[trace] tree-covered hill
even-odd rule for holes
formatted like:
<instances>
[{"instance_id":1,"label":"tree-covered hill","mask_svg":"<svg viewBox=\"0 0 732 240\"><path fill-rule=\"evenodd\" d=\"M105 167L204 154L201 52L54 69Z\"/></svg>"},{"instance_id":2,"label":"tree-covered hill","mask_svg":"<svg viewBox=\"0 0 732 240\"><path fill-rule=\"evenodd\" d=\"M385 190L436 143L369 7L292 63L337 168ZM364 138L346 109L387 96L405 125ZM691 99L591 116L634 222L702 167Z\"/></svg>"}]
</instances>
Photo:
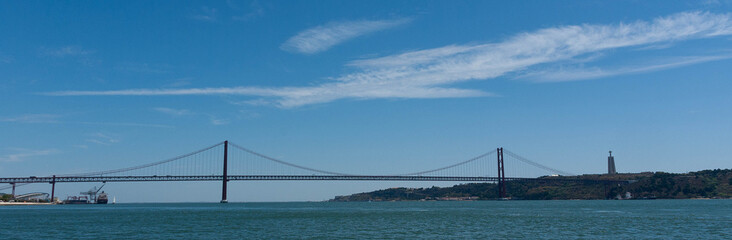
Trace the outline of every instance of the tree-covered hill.
<instances>
[{"instance_id":1,"label":"tree-covered hill","mask_svg":"<svg viewBox=\"0 0 732 240\"><path fill-rule=\"evenodd\" d=\"M618 196L625 197L628 191L633 199L646 198L680 199L689 198L732 198L732 169L718 169L680 174L676 174L660 172L653 173L649 172L629 174L599 175L593 175L546 177L546 179L557 178L589 181L510 181L506 183L507 195L512 199L542 200L561 199L612 199ZM497 185L492 183L470 183L443 188L438 187L424 188L393 188L364 193L336 197L330 201L389 201L444 200L480 200L499 199ZM627 184L610 184L598 182L591 180L606 180L627 181Z\"/></svg>"}]
</instances>

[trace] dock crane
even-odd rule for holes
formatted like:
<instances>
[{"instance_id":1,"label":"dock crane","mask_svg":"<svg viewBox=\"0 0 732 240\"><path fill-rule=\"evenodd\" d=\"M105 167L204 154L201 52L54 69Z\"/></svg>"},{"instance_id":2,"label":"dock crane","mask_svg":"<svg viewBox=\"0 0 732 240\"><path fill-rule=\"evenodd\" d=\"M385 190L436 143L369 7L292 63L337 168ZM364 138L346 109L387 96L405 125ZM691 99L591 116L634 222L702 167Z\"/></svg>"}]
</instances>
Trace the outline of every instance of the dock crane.
<instances>
[{"instance_id":1,"label":"dock crane","mask_svg":"<svg viewBox=\"0 0 732 240\"><path fill-rule=\"evenodd\" d=\"M89 196L89 200L93 203L97 203L97 195L101 189L106 185L106 181L103 185L98 188L97 189L95 185L91 190L85 192L81 192L80 194Z\"/></svg>"}]
</instances>

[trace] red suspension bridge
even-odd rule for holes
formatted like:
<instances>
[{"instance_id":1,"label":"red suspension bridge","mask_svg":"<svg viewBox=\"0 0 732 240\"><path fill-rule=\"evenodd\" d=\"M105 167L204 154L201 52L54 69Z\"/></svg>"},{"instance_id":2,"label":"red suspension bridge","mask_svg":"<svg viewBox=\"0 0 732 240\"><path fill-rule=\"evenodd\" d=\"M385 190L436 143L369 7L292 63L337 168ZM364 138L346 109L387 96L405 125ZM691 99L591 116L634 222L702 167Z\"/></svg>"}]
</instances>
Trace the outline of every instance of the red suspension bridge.
<instances>
[{"instance_id":1,"label":"red suspension bridge","mask_svg":"<svg viewBox=\"0 0 732 240\"><path fill-rule=\"evenodd\" d=\"M86 182L133 182L156 181L222 181L222 203L227 202L227 181L276 181L280 180L297 181L317 180L322 181L445 181L468 182L497 182L500 198L506 197L506 181L589 181L576 179L547 179L538 177L549 175L560 175L569 176L574 175L527 159L509 151L499 148L472 158L451 165L429 170L400 174L378 175L351 174L317 169L286 162L245 148L228 141L226 141L183 155L165 160L132 167L103 171L73 174L63 174L41 177L0 177L0 183L9 183L13 189L19 184L48 183L52 184L51 199L55 196L55 183ZM511 166L508 171L505 167L506 162Z\"/></svg>"}]
</instances>

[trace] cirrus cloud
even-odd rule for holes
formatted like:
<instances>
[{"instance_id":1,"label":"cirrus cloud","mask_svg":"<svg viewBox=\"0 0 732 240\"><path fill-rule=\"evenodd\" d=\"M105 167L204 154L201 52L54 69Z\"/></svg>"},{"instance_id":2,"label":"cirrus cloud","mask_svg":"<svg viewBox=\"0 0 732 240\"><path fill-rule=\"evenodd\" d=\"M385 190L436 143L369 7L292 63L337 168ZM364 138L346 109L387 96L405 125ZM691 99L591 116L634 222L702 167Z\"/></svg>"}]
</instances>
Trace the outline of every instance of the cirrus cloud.
<instances>
[{"instance_id":1,"label":"cirrus cloud","mask_svg":"<svg viewBox=\"0 0 732 240\"><path fill-rule=\"evenodd\" d=\"M386 20L378 20L372 21L368 20L360 21L334 22L304 30L292 37L282 44L281 49L288 51L308 54L312 54L324 51L336 45L348 40L364 35L409 23L412 19L402 18L404 19Z\"/></svg>"},{"instance_id":2,"label":"cirrus cloud","mask_svg":"<svg viewBox=\"0 0 732 240\"><path fill-rule=\"evenodd\" d=\"M0 155L0 162L19 162L27 160L35 157L42 156L50 155L55 154L60 152L55 149L39 149L41 150L35 149L13 148L8 149L14 152L4 155Z\"/></svg>"},{"instance_id":3,"label":"cirrus cloud","mask_svg":"<svg viewBox=\"0 0 732 240\"><path fill-rule=\"evenodd\" d=\"M480 44L452 45L437 48L406 52L389 56L353 61L346 65L352 69L349 73L336 77L335 81L307 87L256 87L250 86L211 88L167 89L136 89L101 91L65 91L45 93L52 96L111 95L237 95L260 97L256 102L260 104L264 102L286 108L345 99L412 98L446 98L492 96L498 95L481 90L450 87L458 83L502 77L540 65L580 59L593 54L601 55L611 50L633 47L644 47L656 44L669 44L682 41L732 35L732 15L703 12L684 12L648 21L602 25L587 24L555 27L517 34L501 42ZM547 74L548 79L543 80L541 75L532 76L540 82L587 79L614 75L653 71L728 58L724 56L697 56L693 59L680 57L677 62L666 62L661 65L635 69L622 68L614 73L580 71L574 75ZM582 61L593 61L597 58L589 58Z\"/></svg>"}]
</instances>

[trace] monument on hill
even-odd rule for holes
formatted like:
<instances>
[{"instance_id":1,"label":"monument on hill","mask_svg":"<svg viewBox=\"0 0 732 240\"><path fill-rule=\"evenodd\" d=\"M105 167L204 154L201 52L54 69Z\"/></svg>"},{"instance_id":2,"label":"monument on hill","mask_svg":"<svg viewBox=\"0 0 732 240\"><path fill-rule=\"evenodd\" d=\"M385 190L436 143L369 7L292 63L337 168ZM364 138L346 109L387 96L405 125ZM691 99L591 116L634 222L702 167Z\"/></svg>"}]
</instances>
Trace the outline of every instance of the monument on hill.
<instances>
[{"instance_id":1,"label":"monument on hill","mask_svg":"<svg viewBox=\"0 0 732 240\"><path fill-rule=\"evenodd\" d=\"M608 164L608 174L614 174L618 173L616 171L615 165L614 158L612 155L612 151L609 151Z\"/></svg>"}]
</instances>

